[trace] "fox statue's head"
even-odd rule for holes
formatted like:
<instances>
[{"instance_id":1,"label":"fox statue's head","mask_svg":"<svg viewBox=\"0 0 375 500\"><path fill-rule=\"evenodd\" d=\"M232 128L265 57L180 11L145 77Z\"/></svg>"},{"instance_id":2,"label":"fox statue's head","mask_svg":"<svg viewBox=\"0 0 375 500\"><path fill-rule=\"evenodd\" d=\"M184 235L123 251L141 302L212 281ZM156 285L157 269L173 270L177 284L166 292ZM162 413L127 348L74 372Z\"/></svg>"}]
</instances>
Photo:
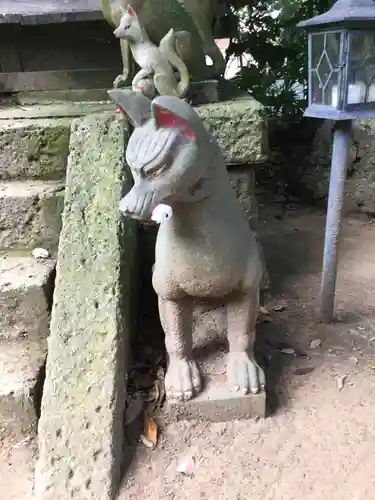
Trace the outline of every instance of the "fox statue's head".
<instances>
[{"instance_id":1,"label":"fox statue's head","mask_svg":"<svg viewBox=\"0 0 375 500\"><path fill-rule=\"evenodd\" d=\"M177 97L161 96L151 100L139 93L124 89L114 89L108 92L110 96L133 126L134 130L128 142L126 150L126 161L132 172L134 180L134 188L121 200L120 209L125 215L142 220L149 220L153 211L158 204L164 203L173 207L177 204L199 201L210 195L211 190L212 166L215 165L218 170L215 174L220 174L220 163L223 164L220 149L215 140L205 129L200 119L191 106Z\"/></svg>"},{"instance_id":2,"label":"fox statue's head","mask_svg":"<svg viewBox=\"0 0 375 500\"><path fill-rule=\"evenodd\" d=\"M121 9L121 19L118 27L114 31L114 35L118 38L124 38L133 41L138 40L141 34L141 29L136 12L129 4L127 9Z\"/></svg>"}]
</instances>

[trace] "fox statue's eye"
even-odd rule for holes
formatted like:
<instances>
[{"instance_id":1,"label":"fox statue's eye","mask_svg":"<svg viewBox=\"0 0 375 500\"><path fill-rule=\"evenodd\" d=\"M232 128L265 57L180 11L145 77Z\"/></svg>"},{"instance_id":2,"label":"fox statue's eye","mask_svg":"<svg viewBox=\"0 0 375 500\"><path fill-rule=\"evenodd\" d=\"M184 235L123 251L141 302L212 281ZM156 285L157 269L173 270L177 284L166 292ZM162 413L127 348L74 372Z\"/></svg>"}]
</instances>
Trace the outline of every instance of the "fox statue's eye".
<instances>
[{"instance_id":1,"label":"fox statue's eye","mask_svg":"<svg viewBox=\"0 0 375 500\"><path fill-rule=\"evenodd\" d=\"M141 171L142 177L146 178L150 178L157 177L167 168L168 168L170 164L168 162L164 162L164 163L155 166L149 169L142 169Z\"/></svg>"}]
</instances>

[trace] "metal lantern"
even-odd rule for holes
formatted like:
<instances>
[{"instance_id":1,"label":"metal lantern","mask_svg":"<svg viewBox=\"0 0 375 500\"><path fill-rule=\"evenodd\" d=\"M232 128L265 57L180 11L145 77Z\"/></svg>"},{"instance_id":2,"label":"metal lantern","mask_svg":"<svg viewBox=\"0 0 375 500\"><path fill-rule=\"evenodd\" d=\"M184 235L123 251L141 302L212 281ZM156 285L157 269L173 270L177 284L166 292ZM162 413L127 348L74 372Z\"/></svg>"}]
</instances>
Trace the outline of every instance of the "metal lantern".
<instances>
[{"instance_id":1,"label":"metal lantern","mask_svg":"<svg viewBox=\"0 0 375 500\"><path fill-rule=\"evenodd\" d=\"M308 40L309 54L308 58L309 70L309 87L308 106L305 116L338 120L346 120L356 118L370 118L375 117L375 4L374 0L338 0L331 9L323 14L302 22L298 26L305 28L308 32Z\"/></svg>"},{"instance_id":2,"label":"metal lantern","mask_svg":"<svg viewBox=\"0 0 375 500\"><path fill-rule=\"evenodd\" d=\"M347 173L349 144L352 120L356 118L375 118L375 0L338 0L328 12L299 23L299 27L307 29L309 50L308 59L308 106L304 115L310 117L330 119L335 121L327 216L324 247L323 267L320 296L321 317L324 322L330 322L333 316L337 269L339 241L340 237L344 192Z\"/></svg>"}]
</instances>

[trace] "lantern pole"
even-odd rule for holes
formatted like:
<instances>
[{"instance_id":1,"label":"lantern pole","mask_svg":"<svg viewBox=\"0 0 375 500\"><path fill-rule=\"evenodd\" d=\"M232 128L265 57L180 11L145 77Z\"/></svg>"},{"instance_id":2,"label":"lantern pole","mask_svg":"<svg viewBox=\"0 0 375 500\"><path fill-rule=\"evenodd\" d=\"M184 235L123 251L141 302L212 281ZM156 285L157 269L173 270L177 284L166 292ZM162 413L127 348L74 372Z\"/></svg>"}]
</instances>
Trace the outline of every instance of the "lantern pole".
<instances>
[{"instance_id":1,"label":"lantern pole","mask_svg":"<svg viewBox=\"0 0 375 500\"><path fill-rule=\"evenodd\" d=\"M339 244L342 220L344 193L348 167L349 147L349 142L352 123L352 120L344 120L335 122L330 178L327 215L326 220L322 277L320 295L320 307L321 319L324 323L328 323L332 321L334 313L334 305L338 259Z\"/></svg>"}]
</instances>

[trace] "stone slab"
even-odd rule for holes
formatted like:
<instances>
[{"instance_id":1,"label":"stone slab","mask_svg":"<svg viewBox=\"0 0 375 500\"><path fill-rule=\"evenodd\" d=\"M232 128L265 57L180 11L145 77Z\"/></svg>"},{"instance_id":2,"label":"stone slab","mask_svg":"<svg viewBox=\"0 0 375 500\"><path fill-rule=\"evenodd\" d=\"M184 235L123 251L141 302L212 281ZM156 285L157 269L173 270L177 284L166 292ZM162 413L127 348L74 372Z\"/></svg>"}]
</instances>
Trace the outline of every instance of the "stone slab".
<instances>
[{"instance_id":1,"label":"stone slab","mask_svg":"<svg viewBox=\"0 0 375 500\"><path fill-rule=\"evenodd\" d=\"M57 248L61 226L61 216L64 200L64 183L57 181L11 181L9 182L0 182L0 249L25 247L27 248L42 247L52 251Z\"/></svg>"},{"instance_id":2,"label":"stone slab","mask_svg":"<svg viewBox=\"0 0 375 500\"><path fill-rule=\"evenodd\" d=\"M51 119L45 118L43 119L12 119L0 120L0 180L19 179L38 179L53 180L65 178L67 158L69 153L69 143L71 118L59 118Z\"/></svg>"},{"instance_id":3,"label":"stone slab","mask_svg":"<svg viewBox=\"0 0 375 500\"><path fill-rule=\"evenodd\" d=\"M11 436L18 440L28 436L35 436L37 428L38 408L40 404L41 386L40 374L45 362L46 350L41 348L40 344L31 344L27 342L17 343L6 342L0 341L0 437Z\"/></svg>"},{"instance_id":4,"label":"stone slab","mask_svg":"<svg viewBox=\"0 0 375 500\"><path fill-rule=\"evenodd\" d=\"M54 258L43 261L37 261L30 255L31 251L19 252L7 252L0 255L0 341L28 339L30 341L45 342L49 334L50 306L52 302L54 271L55 265Z\"/></svg>"},{"instance_id":5,"label":"stone slab","mask_svg":"<svg viewBox=\"0 0 375 500\"><path fill-rule=\"evenodd\" d=\"M59 101L63 103L72 102L85 102L90 101L92 104L96 102L104 102L108 101L107 89L101 88L103 89L98 88L92 89L88 88L88 89L62 90L27 91L21 92L17 92L15 101L21 105L53 105L58 103Z\"/></svg>"},{"instance_id":6,"label":"stone slab","mask_svg":"<svg viewBox=\"0 0 375 500\"><path fill-rule=\"evenodd\" d=\"M88 114L97 113L101 111L108 111L115 110L114 104L108 101L98 102L59 102L58 98L56 101L51 100L49 103L20 106L16 103L12 103L6 106L0 108L0 124L3 125L3 120L20 120L50 118L75 118L84 116Z\"/></svg>"},{"instance_id":7,"label":"stone slab","mask_svg":"<svg viewBox=\"0 0 375 500\"><path fill-rule=\"evenodd\" d=\"M46 1L40 0L3 0L1 5L0 20L0 24L13 24L34 25L48 23L55 23L66 22L99 20L103 19L100 6L100 0L63 0L50 0Z\"/></svg>"},{"instance_id":8,"label":"stone slab","mask_svg":"<svg viewBox=\"0 0 375 500\"><path fill-rule=\"evenodd\" d=\"M217 139L222 149L225 160L229 166L251 164L264 161L268 154L268 133L267 120L263 112L263 106L252 98L241 98L236 100L200 105L195 108L198 114L203 120L206 127ZM64 103L60 102L41 105L31 105L21 108L16 106L0 109L0 125L2 120L61 117L76 117L100 111L116 110L113 104L105 101L93 103L77 102Z\"/></svg>"},{"instance_id":9,"label":"stone slab","mask_svg":"<svg viewBox=\"0 0 375 500\"><path fill-rule=\"evenodd\" d=\"M218 141L221 147L226 163L230 165L255 163L260 161L264 161L268 153L268 137L267 120L262 105L252 98L242 98L235 100L221 102L198 106L196 110L206 127L214 136Z\"/></svg>"},{"instance_id":10,"label":"stone slab","mask_svg":"<svg viewBox=\"0 0 375 500\"><path fill-rule=\"evenodd\" d=\"M131 324L131 312L133 284L133 271L136 266L136 227L133 221L123 218L118 209L123 192L129 190L131 181L128 169L123 166L124 122L111 111L73 121L68 166L63 224L59 247L46 372L39 429L39 459L36 469L35 489L38 500L111 500L115 498L121 475L121 468L125 453L124 421L127 362Z\"/></svg>"},{"instance_id":11,"label":"stone slab","mask_svg":"<svg viewBox=\"0 0 375 500\"><path fill-rule=\"evenodd\" d=\"M175 401L168 401L166 405L165 415L168 422L196 419L212 422L225 422L233 420L261 418L264 418L266 414L266 396L265 391L255 395L252 394L244 395L230 391L227 386L226 375L225 349L209 352L202 357L198 357L198 365L203 378L204 389L200 394L188 402L183 403ZM214 338L209 339L210 332L205 331L205 336L206 344ZM195 344L199 344L199 339L195 339ZM203 349L202 352L207 351L201 343Z\"/></svg>"}]
</instances>

